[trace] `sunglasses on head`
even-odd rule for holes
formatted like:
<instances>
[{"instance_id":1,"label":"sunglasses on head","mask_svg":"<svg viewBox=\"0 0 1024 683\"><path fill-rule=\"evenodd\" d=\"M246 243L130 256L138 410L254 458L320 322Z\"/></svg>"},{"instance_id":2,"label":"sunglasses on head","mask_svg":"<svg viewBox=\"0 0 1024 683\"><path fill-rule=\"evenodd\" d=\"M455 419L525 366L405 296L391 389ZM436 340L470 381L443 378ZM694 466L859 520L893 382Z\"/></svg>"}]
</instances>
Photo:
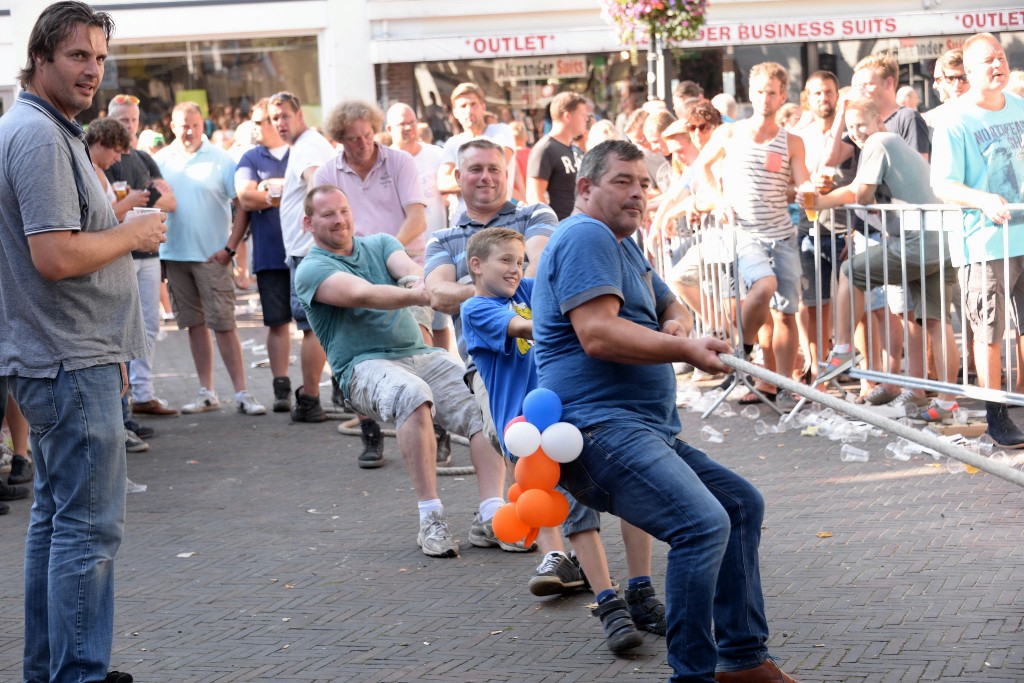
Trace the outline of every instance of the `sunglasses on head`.
<instances>
[{"instance_id":1,"label":"sunglasses on head","mask_svg":"<svg viewBox=\"0 0 1024 683\"><path fill-rule=\"evenodd\" d=\"M139 98L132 95L118 94L109 102L114 105L121 105L126 104L135 105L139 105L140 101Z\"/></svg>"}]
</instances>

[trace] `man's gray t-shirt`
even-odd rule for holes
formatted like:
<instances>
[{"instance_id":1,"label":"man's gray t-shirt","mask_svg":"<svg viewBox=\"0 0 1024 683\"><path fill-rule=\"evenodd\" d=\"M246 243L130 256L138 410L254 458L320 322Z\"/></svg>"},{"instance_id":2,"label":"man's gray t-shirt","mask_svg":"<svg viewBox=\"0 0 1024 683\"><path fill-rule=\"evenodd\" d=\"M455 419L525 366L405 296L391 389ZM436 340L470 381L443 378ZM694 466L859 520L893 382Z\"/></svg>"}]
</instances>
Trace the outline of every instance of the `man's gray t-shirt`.
<instances>
[{"instance_id":1,"label":"man's gray t-shirt","mask_svg":"<svg viewBox=\"0 0 1024 683\"><path fill-rule=\"evenodd\" d=\"M853 184L877 184L876 203L935 204L939 203L930 185L930 167L921 154L896 133L880 132L872 135L867 139L859 156L858 172ZM891 237L888 241L889 248L915 257L919 254L921 231L911 224L921 222L908 213L903 214L905 226L905 244L901 250L899 224L900 212L893 212L887 217L886 228ZM934 260L939 260L941 233L933 229L925 232L924 244L927 256Z\"/></svg>"},{"instance_id":2,"label":"man's gray t-shirt","mask_svg":"<svg viewBox=\"0 0 1024 683\"><path fill-rule=\"evenodd\" d=\"M128 253L93 273L54 282L44 279L33 264L27 237L49 231L76 231L99 232L117 226L117 220L95 174L76 124L67 121L43 100L22 92L13 108L0 119L0 331L0 376L54 378L61 366L68 371L131 360L145 355L146 346L134 266Z\"/></svg>"}]
</instances>

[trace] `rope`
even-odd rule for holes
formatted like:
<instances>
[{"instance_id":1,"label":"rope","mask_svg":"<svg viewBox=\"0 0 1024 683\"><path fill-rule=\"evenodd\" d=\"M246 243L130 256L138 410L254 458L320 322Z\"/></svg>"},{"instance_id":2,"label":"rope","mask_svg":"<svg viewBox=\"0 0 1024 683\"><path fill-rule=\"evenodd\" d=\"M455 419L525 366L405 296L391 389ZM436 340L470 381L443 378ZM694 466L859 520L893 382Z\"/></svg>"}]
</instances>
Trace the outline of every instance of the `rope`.
<instances>
[{"instance_id":1,"label":"rope","mask_svg":"<svg viewBox=\"0 0 1024 683\"><path fill-rule=\"evenodd\" d=\"M358 418L352 414L334 413L336 414L327 413L331 417L337 419L352 418L339 425L337 429L340 434L350 436L362 436L362 432L358 425ZM436 473L441 476L459 476L475 474L475 468L471 466L463 466L459 467L436 467ZM455 434L449 434L452 442L469 447L469 440L462 436ZM381 428L381 436L392 437L396 436L395 430Z\"/></svg>"},{"instance_id":2,"label":"rope","mask_svg":"<svg viewBox=\"0 0 1024 683\"><path fill-rule=\"evenodd\" d=\"M920 444L946 456L982 470L1024 488L1024 472L1005 464L974 453L936 436L910 428L891 419L881 416L862 406L850 403L797 382L764 368L732 355L719 354L719 359L729 367L754 376L799 395L884 430L889 433Z\"/></svg>"}]
</instances>

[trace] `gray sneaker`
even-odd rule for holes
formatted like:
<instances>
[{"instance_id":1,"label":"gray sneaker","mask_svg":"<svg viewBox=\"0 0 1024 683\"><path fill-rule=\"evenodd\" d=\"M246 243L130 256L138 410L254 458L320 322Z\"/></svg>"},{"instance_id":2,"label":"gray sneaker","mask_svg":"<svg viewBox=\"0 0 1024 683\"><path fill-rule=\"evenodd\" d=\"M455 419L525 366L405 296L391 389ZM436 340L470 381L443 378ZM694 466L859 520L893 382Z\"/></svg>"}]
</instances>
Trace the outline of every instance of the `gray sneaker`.
<instances>
[{"instance_id":1,"label":"gray sneaker","mask_svg":"<svg viewBox=\"0 0 1024 683\"><path fill-rule=\"evenodd\" d=\"M456 557L458 553L458 547L453 538L443 512L439 510L434 510L429 513L427 518L421 522L417 542L425 555L432 557Z\"/></svg>"},{"instance_id":2,"label":"gray sneaker","mask_svg":"<svg viewBox=\"0 0 1024 683\"><path fill-rule=\"evenodd\" d=\"M529 580L529 587L530 593L536 596L546 596L557 595L585 588L586 583L581 570L570 558L558 551L553 551L546 554L538 566L535 575Z\"/></svg>"},{"instance_id":3,"label":"gray sneaker","mask_svg":"<svg viewBox=\"0 0 1024 683\"><path fill-rule=\"evenodd\" d=\"M148 443L143 440L134 432L126 428L125 433L125 439L126 451L130 453L135 453L148 451L150 447Z\"/></svg>"},{"instance_id":4,"label":"gray sneaker","mask_svg":"<svg viewBox=\"0 0 1024 683\"><path fill-rule=\"evenodd\" d=\"M533 543L529 548L525 547L522 540L514 544L509 544L504 542L497 538L493 531L492 521L482 522L478 513L476 514L470 529L469 536L469 542L474 546L483 548L498 547L505 551L518 553L531 552L537 548L537 544Z\"/></svg>"}]
</instances>

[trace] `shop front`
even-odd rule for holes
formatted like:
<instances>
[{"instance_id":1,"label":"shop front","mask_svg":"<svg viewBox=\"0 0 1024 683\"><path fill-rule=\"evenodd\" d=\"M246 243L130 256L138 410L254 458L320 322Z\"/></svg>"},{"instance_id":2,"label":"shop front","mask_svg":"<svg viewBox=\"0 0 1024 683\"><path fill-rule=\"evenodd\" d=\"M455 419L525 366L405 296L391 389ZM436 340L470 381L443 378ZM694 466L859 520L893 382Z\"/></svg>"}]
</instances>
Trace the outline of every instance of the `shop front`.
<instances>
[{"instance_id":1,"label":"shop front","mask_svg":"<svg viewBox=\"0 0 1024 683\"><path fill-rule=\"evenodd\" d=\"M743 3L712 3L711 19L694 42L669 47L660 58L659 92L668 94L679 80L694 80L710 95L725 91L742 103L747 100L746 74L755 63L774 60L784 65L791 74L790 101L797 102L806 76L819 68L835 72L843 85L850 82L853 66L864 56L883 50L894 55L901 65L900 85L910 84L918 90L923 110L939 104L930 84L934 60L975 32L990 31L998 34L1013 66L1024 67L1024 10L1007 8L956 10L948 0L941 10L927 9L869 16L857 15L853 3L831 3L827 14L766 20L768 2L741 12ZM476 32L399 38L393 34L371 41L375 60L386 67L378 68L378 91L382 102L406 100L422 113L427 105L446 107L454 85L468 79L486 89L489 109L504 120L520 119L530 128L542 119L549 99L561 90L574 90L592 98L600 115L613 117L622 110L627 96L642 101L647 93L647 54L624 50L609 27L598 20L585 26L551 31L487 31L490 22L481 17ZM743 18L744 12L762 18Z\"/></svg>"}]
</instances>

